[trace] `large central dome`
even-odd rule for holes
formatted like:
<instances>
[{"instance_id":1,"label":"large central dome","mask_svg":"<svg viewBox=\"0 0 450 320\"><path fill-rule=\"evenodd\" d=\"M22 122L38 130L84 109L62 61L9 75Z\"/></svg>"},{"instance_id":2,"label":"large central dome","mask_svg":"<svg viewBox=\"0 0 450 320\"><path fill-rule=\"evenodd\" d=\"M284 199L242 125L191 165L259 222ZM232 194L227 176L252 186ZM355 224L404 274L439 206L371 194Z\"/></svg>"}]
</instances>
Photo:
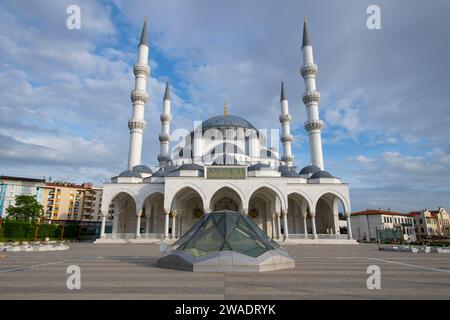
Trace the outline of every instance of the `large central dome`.
<instances>
[{"instance_id":1,"label":"large central dome","mask_svg":"<svg viewBox=\"0 0 450 320\"><path fill-rule=\"evenodd\" d=\"M237 128L252 129L257 130L253 125L246 120L238 116L232 115L218 115L220 116L215 116L208 119L202 122L202 130L204 131L213 128Z\"/></svg>"}]
</instances>

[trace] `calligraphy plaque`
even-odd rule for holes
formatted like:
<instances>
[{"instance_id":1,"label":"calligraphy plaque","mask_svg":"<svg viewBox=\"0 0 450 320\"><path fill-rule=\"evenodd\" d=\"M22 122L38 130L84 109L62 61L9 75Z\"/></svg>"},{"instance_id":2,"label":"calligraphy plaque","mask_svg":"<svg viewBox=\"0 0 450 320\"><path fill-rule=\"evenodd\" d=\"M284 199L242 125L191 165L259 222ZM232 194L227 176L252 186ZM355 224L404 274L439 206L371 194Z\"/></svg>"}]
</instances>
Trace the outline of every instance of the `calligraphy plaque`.
<instances>
[{"instance_id":1,"label":"calligraphy plaque","mask_svg":"<svg viewBox=\"0 0 450 320\"><path fill-rule=\"evenodd\" d=\"M226 167L222 166L218 167L213 166L215 167L206 167L206 173L205 175L206 179L230 179L234 180L239 179L246 179L246 167Z\"/></svg>"}]
</instances>

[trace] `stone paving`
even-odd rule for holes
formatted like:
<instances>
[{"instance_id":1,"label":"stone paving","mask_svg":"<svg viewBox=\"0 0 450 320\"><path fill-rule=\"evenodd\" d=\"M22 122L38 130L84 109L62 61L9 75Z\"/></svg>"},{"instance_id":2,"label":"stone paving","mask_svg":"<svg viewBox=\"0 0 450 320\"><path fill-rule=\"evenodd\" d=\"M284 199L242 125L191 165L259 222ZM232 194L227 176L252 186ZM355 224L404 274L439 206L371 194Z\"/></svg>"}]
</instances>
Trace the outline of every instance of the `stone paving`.
<instances>
[{"instance_id":1,"label":"stone paving","mask_svg":"<svg viewBox=\"0 0 450 320\"><path fill-rule=\"evenodd\" d=\"M285 247L296 261L296 267L293 269L263 273L196 273L155 268L160 246L152 244L122 244L106 245L83 243L70 243L70 250L47 252L4 252L0 257L0 299L203 299L450 299L450 254L380 252L377 245L290 245ZM66 289L66 270L69 265L78 265L81 269L81 290ZM378 265L381 270L381 289L368 290L365 282L369 276L366 272L368 265Z\"/></svg>"}]
</instances>

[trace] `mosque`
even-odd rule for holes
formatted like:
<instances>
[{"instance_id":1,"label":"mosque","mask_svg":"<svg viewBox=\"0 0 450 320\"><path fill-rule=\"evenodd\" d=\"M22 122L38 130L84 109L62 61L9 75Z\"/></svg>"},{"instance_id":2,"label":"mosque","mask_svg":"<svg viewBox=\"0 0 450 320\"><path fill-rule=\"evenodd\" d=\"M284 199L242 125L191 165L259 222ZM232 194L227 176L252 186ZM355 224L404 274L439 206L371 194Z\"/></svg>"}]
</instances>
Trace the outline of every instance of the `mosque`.
<instances>
[{"instance_id":1,"label":"mosque","mask_svg":"<svg viewBox=\"0 0 450 320\"><path fill-rule=\"evenodd\" d=\"M285 87L281 83L280 115L282 154L268 145L266 135L245 119L229 113L226 104L223 114L204 120L185 137L184 144L169 151L170 127L172 119L170 87L166 84L161 116L160 152L157 158L158 163L154 172L141 161L143 134L147 124L143 117L147 101L146 82L150 74L147 24L145 20L138 48L138 58L133 70L135 77L135 89L131 91L132 115L128 123L130 134L128 168L103 185L101 237L96 241L102 243L173 241L179 238L206 213L222 210L236 211L250 217L272 240L296 243L353 243L349 216L351 210L348 184L324 170L321 134L323 123L320 119L318 106L320 95L316 87L317 66L314 62L313 50L305 18L302 45L303 64L301 70L305 88L303 100L307 113L307 118L304 126L309 139L310 164L299 170L295 168L291 144L293 138L290 132L291 119ZM107 211L112 203L114 208L112 233L105 233ZM347 234L341 234L339 224L339 210L347 216Z\"/></svg>"}]
</instances>

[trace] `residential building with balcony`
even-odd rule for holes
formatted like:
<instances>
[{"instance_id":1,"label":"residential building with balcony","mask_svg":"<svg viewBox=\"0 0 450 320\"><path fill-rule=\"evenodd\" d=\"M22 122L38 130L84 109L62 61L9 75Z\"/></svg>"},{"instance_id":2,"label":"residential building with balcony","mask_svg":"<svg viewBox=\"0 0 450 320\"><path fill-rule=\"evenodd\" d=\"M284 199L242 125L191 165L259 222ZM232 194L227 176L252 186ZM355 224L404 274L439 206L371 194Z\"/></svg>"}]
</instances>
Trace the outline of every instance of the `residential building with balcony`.
<instances>
[{"instance_id":1,"label":"residential building with balcony","mask_svg":"<svg viewBox=\"0 0 450 320\"><path fill-rule=\"evenodd\" d=\"M446 210L440 207L435 211L431 211L427 209L420 211L411 212L407 215L414 219L416 232L419 240L422 240L428 238L450 238L450 217Z\"/></svg>"},{"instance_id":2,"label":"residential building with balcony","mask_svg":"<svg viewBox=\"0 0 450 320\"><path fill-rule=\"evenodd\" d=\"M71 220L78 221L82 220L82 216L84 208L84 204L87 184L78 185L73 183L63 182L49 182L43 187L42 202L44 209L44 218L52 220Z\"/></svg>"}]
</instances>

